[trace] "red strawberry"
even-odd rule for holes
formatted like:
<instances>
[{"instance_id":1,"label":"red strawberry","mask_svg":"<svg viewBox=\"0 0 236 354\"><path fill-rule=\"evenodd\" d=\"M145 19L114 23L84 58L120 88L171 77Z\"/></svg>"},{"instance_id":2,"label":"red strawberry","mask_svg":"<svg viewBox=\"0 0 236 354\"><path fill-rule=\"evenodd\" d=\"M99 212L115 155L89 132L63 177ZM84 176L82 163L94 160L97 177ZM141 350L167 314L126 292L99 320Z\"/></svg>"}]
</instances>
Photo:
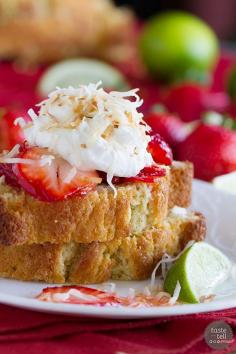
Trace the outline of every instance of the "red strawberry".
<instances>
[{"instance_id":1,"label":"red strawberry","mask_svg":"<svg viewBox=\"0 0 236 354\"><path fill-rule=\"evenodd\" d=\"M210 180L219 175L228 173L236 170L236 133L224 127L205 124L200 124L193 133L188 136L178 147L177 156L179 160L188 160L193 162L195 171L195 177L205 180Z\"/></svg>"},{"instance_id":2,"label":"red strawberry","mask_svg":"<svg viewBox=\"0 0 236 354\"><path fill-rule=\"evenodd\" d=\"M138 294L133 297L127 296L120 296L114 293L108 292L93 288L82 286L59 286L53 287L44 288L41 292L36 298L41 301L48 302L74 304L80 305L111 306L117 306L119 305L131 307L150 307L163 305L168 304L170 298L163 293L163 296L154 296L150 295Z\"/></svg>"},{"instance_id":3,"label":"red strawberry","mask_svg":"<svg viewBox=\"0 0 236 354\"><path fill-rule=\"evenodd\" d=\"M0 174L1 178L3 175L5 178L6 183L14 187L19 187L18 179L17 178L12 169L12 164L0 163Z\"/></svg>"},{"instance_id":4,"label":"red strawberry","mask_svg":"<svg viewBox=\"0 0 236 354\"><path fill-rule=\"evenodd\" d=\"M226 79L226 90L230 96L231 102L236 102L236 66L234 65L229 71Z\"/></svg>"},{"instance_id":5,"label":"red strawberry","mask_svg":"<svg viewBox=\"0 0 236 354\"><path fill-rule=\"evenodd\" d=\"M62 286L60 287L50 287L43 289L41 293L37 297L38 300L45 301L57 302L66 303L86 305L98 305L102 306L110 304L111 305L116 305L121 303L122 299L118 296L112 293L110 293L96 289L88 287L76 286ZM59 294L63 294L67 295L65 299L59 298L56 296ZM71 292L68 294L69 290Z\"/></svg>"},{"instance_id":6,"label":"red strawberry","mask_svg":"<svg viewBox=\"0 0 236 354\"><path fill-rule=\"evenodd\" d=\"M236 120L236 102L232 102L234 103L231 103L228 110L228 114Z\"/></svg>"},{"instance_id":7,"label":"red strawberry","mask_svg":"<svg viewBox=\"0 0 236 354\"><path fill-rule=\"evenodd\" d=\"M205 87L196 84L190 83L185 83L177 85L171 87L167 93L163 96L162 101L169 111L173 113L178 114L183 121L188 122L200 119L202 113L207 110L213 110L219 112L224 112L227 108L229 104L229 99L226 93L222 92L211 92Z\"/></svg>"},{"instance_id":8,"label":"red strawberry","mask_svg":"<svg viewBox=\"0 0 236 354\"><path fill-rule=\"evenodd\" d=\"M32 161L32 163L21 163L13 165L13 171L17 177L19 185L30 194L39 199L46 201L51 201L62 200L76 193L80 195L84 195L95 188L97 184L101 182L97 172L95 171L88 172L78 171L73 172L71 165L61 158L57 157L53 160L52 159L50 166L48 163L44 164L40 161L44 156L48 157L50 154L47 149L35 147L26 149L20 153L18 157Z\"/></svg>"},{"instance_id":9,"label":"red strawberry","mask_svg":"<svg viewBox=\"0 0 236 354\"><path fill-rule=\"evenodd\" d=\"M236 67L235 65L231 67L227 74L226 79L226 90L230 98L230 103L228 111L229 115L235 119L236 119Z\"/></svg>"},{"instance_id":10,"label":"red strawberry","mask_svg":"<svg viewBox=\"0 0 236 354\"><path fill-rule=\"evenodd\" d=\"M21 143L24 139L23 133L21 128L20 127L15 125L14 122L18 115L12 112L8 111L9 112L4 113L0 119L0 151L5 150L11 150L17 143Z\"/></svg>"},{"instance_id":11,"label":"red strawberry","mask_svg":"<svg viewBox=\"0 0 236 354\"><path fill-rule=\"evenodd\" d=\"M153 136L152 134L152 139L149 143L148 146L148 150L151 154L153 158L153 160L157 163L167 165L171 165L173 160L173 156L172 151L168 144L163 140L159 134L154 134Z\"/></svg>"},{"instance_id":12,"label":"red strawberry","mask_svg":"<svg viewBox=\"0 0 236 354\"><path fill-rule=\"evenodd\" d=\"M159 134L152 135L152 139L149 143L148 147L148 151L152 154L153 159L156 163L165 165L169 165L172 163L173 159L172 151L166 142L161 138ZM113 177L112 182L113 184L130 183L141 182L150 183L154 183L158 177L165 176L166 172L161 166L153 165L154 166L149 166L142 169L137 176L131 177ZM106 181L106 174L100 173L101 177Z\"/></svg>"},{"instance_id":13,"label":"red strawberry","mask_svg":"<svg viewBox=\"0 0 236 354\"><path fill-rule=\"evenodd\" d=\"M152 166L146 167L140 171L140 173L136 176L132 177L122 178L120 179L119 183L133 183L137 182L154 183L158 177L166 176L165 175L166 173L164 169L158 166L154 165ZM115 182L113 183L118 183L116 182Z\"/></svg>"},{"instance_id":14,"label":"red strawberry","mask_svg":"<svg viewBox=\"0 0 236 354\"><path fill-rule=\"evenodd\" d=\"M138 175L137 175L133 177L120 177L114 176L112 180L113 185L114 184L133 183L139 182L152 183L154 183L155 182L157 178L165 176L166 172L165 169L164 169L159 166L154 165L152 166L146 167L141 170ZM107 180L107 174L103 172L99 172L100 176L103 180L105 184Z\"/></svg>"},{"instance_id":15,"label":"red strawberry","mask_svg":"<svg viewBox=\"0 0 236 354\"><path fill-rule=\"evenodd\" d=\"M154 108L150 113L145 116L145 120L148 125L152 128L153 133L159 133L168 144L172 147L174 147L181 141L186 137L187 131L185 128L185 124L176 116L167 112L164 107L159 105L158 111Z\"/></svg>"}]
</instances>

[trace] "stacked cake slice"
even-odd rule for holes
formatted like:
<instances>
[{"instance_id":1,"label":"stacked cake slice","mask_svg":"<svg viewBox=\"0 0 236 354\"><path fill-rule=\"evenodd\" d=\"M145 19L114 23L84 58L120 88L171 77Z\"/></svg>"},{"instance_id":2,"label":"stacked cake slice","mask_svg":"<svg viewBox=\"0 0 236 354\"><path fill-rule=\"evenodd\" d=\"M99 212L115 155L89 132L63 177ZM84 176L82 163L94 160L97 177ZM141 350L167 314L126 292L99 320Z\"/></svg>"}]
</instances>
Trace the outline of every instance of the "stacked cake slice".
<instances>
[{"instance_id":1,"label":"stacked cake slice","mask_svg":"<svg viewBox=\"0 0 236 354\"><path fill-rule=\"evenodd\" d=\"M21 190L13 188L2 182L0 186L0 276L24 280L38 280L55 283L96 283L106 281L110 279L121 280L139 280L149 277L155 265L162 257L165 252L171 255L178 254L190 240L202 240L205 235L205 221L203 215L182 209L189 207L191 199L192 167L190 163L175 162L171 167L166 169L166 175L157 179L156 183L131 183L117 186L117 197L111 188L105 185L98 186L96 190L83 197L75 196L64 201L48 203L37 200Z\"/></svg>"}]
</instances>

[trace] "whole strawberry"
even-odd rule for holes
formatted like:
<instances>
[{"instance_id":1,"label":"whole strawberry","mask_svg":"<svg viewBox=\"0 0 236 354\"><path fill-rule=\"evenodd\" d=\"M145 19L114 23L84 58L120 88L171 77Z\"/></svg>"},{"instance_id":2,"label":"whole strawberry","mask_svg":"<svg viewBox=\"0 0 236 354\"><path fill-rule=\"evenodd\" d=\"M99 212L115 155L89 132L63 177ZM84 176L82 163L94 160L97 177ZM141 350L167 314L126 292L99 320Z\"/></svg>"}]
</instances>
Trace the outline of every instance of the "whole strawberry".
<instances>
[{"instance_id":1,"label":"whole strawberry","mask_svg":"<svg viewBox=\"0 0 236 354\"><path fill-rule=\"evenodd\" d=\"M236 66L233 66L229 72L228 75L226 83L226 91L228 92L230 99L230 103L228 111L229 114L236 119Z\"/></svg>"},{"instance_id":2,"label":"whole strawberry","mask_svg":"<svg viewBox=\"0 0 236 354\"><path fill-rule=\"evenodd\" d=\"M201 123L196 129L196 130L189 135L183 142L179 144L177 151L177 158L181 160L188 160L194 163L195 177L201 179L208 181L219 175L225 174L236 170L236 132L222 126L212 125Z\"/></svg>"},{"instance_id":3,"label":"whole strawberry","mask_svg":"<svg viewBox=\"0 0 236 354\"><path fill-rule=\"evenodd\" d=\"M219 112L223 112L227 109L229 104L229 100L228 95L224 92L213 92L209 91L209 89L198 84L185 82L174 86L170 87L168 91L163 94L162 101L169 111L173 113L178 115L183 121L188 122L200 119L201 116L204 111L213 110Z\"/></svg>"},{"instance_id":4,"label":"whole strawberry","mask_svg":"<svg viewBox=\"0 0 236 354\"><path fill-rule=\"evenodd\" d=\"M153 133L159 133L163 139L173 148L186 137L187 131L185 125L178 117L173 114L171 114L161 105L156 105L145 117L146 122L152 129Z\"/></svg>"}]
</instances>

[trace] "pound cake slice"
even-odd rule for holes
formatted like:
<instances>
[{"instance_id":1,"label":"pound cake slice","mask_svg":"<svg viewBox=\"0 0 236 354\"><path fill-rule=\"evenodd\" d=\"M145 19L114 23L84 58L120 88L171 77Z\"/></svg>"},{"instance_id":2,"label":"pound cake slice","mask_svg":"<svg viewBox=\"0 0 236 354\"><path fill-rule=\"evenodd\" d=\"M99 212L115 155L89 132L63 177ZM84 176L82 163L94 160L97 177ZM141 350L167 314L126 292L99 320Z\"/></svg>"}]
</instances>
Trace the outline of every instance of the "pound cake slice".
<instances>
[{"instance_id":1,"label":"pound cake slice","mask_svg":"<svg viewBox=\"0 0 236 354\"><path fill-rule=\"evenodd\" d=\"M193 169L193 165L191 162L173 161L170 170L171 170L170 177L170 187L168 201L168 208L171 209L175 206L179 206L180 207L185 208L189 207L191 203L192 191Z\"/></svg>"},{"instance_id":2,"label":"pound cake slice","mask_svg":"<svg viewBox=\"0 0 236 354\"><path fill-rule=\"evenodd\" d=\"M152 228L138 234L134 234L124 238L116 239L106 242L93 242L89 244L84 244L72 242L65 244L52 244L48 243L42 244L11 246L0 246L0 276L25 280L35 280L53 283L63 283L68 282L85 284L90 283L99 283L110 279L119 280L141 280L149 277L154 268L156 263L160 260L165 252L172 256L178 254L190 240L200 241L204 239L206 227L204 217L198 213L186 212L179 214L174 209L169 214L163 225L157 228Z\"/></svg>"},{"instance_id":3,"label":"pound cake slice","mask_svg":"<svg viewBox=\"0 0 236 354\"><path fill-rule=\"evenodd\" d=\"M104 185L98 186L96 190L89 193L83 197L75 196L66 200L52 203L45 203L31 196L23 190L14 188L3 182L0 185L0 245L14 245L51 242L49 243L65 243L73 241L84 243L89 243L95 241L105 242L111 240L115 237L125 237L135 233L139 233L151 227L158 227L163 223L169 209L176 205L186 208L190 205L193 169L191 163L183 163L173 164L163 177L159 177L155 183L132 183L117 186L117 198L110 187Z\"/></svg>"}]
</instances>

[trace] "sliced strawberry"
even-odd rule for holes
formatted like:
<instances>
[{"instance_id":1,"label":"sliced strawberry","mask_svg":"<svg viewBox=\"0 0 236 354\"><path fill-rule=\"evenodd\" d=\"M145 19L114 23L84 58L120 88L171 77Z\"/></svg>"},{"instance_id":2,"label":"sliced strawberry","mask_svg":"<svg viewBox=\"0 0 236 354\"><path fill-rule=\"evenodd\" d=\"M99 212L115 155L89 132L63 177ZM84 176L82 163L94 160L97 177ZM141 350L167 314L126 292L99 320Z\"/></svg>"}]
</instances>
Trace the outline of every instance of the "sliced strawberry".
<instances>
[{"instance_id":1,"label":"sliced strawberry","mask_svg":"<svg viewBox=\"0 0 236 354\"><path fill-rule=\"evenodd\" d=\"M112 180L113 185L114 184L133 183L137 182L154 183L158 177L163 177L166 173L165 169L157 165L153 165L151 166L145 167L140 171L138 175L131 177L120 177L114 176ZM173 160L173 156L172 151L167 143L161 138L159 134L153 134L151 140L148 145L148 150L152 155L154 161L159 164L166 165L171 165ZM106 173L100 171L100 175L104 182L106 182Z\"/></svg>"},{"instance_id":2,"label":"sliced strawberry","mask_svg":"<svg viewBox=\"0 0 236 354\"><path fill-rule=\"evenodd\" d=\"M38 300L55 302L76 304L87 305L98 305L102 306L107 305L116 305L122 302L121 301L120 298L114 294L106 292L96 289L88 287L76 286L64 286L60 287L50 287L43 289L41 293L37 297ZM64 294L64 297L60 296Z\"/></svg>"},{"instance_id":3,"label":"sliced strawberry","mask_svg":"<svg viewBox=\"0 0 236 354\"><path fill-rule=\"evenodd\" d=\"M113 306L138 307L149 307L162 306L169 305L170 295L164 292L159 293L152 295L146 295L141 293L134 296L121 296L111 293L88 287L80 286L63 286L59 287L52 287L44 288L41 292L36 298L41 301L48 302L71 304L83 305L104 306Z\"/></svg>"},{"instance_id":4,"label":"sliced strawberry","mask_svg":"<svg viewBox=\"0 0 236 354\"><path fill-rule=\"evenodd\" d=\"M18 179L17 178L13 171L12 166L11 164L1 163L0 164L0 174L1 178L3 175L5 178L6 183L14 187L19 187Z\"/></svg>"},{"instance_id":5,"label":"sliced strawberry","mask_svg":"<svg viewBox=\"0 0 236 354\"><path fill-rule=\"evenodd\" d=\"M159 134L155 134L151 136L153 137L152 138L148 145L148 150L151 154L153 158L153 160L157 163L167 165L171 165L173 160L173 156L172 151L168 144L163 140Z\"/></svg>"},{"instance_id":6,"label":"sliced strawberry","mask_svg":"<svg viewBox=\"0 0 236 354\"><path fill-rule=\"evenodd\" d=\"M30 194L39 199L46 201L53 201L62 200L76 193L80 195L84 195L95 188L97 184L101 182L101 180L96 171L85 172L76 170L73 171L71 165L60 157L57 157L49 163L47 163L46 159L50 158L50 154L47 149L36 147L25 149L19 154L18 158L27 159L30 163L21 163L13 165L13 171L17 176L19 185Z\"/></svg>"},{"instance_id":7,"label":"sliced strawberry","mask_svg":"<svg viewBox=\"0 0 236 354\"><path fill-rule=\"evenodd\" d=\"M165 169L161 168L160 166L154 165L153 166L145 167L145 168L141 170L139 174L133 177L113 177L112 182L114 184L133 183L139 182L152 183L156 182L157 178L165 176L166 172ZM106 174L103 178L105 179Z\"/></svg>"},{"instance_id":8,"label":"sliced strawberry","mask_svg":"<svg viewBox=\"0 0 236 354\"><path fill-rule=\"evenodd\" d=\"M10 111L7 111L1 116L0 121L0 151L5 150L11 150L17 143L21 143L24 139L23 132L21 128L17 125L14 124L15 119L19 116L15 113Z\"/></svg>"},{"instance_id":9,"label":"sliced strawberry","mask_svg":"<svg viewBox=\"0 0 236 354\"><path fill-rule=\"evenodd\" d=\"M124 178L124 181L125 183L130 182L140 182L153 183L158 179L156 178L165 176L166 172L165 169L155 165L147 167L146 167L140 171L140 173L136 176L134 177Z\"/></svg>"}]
</instances>

